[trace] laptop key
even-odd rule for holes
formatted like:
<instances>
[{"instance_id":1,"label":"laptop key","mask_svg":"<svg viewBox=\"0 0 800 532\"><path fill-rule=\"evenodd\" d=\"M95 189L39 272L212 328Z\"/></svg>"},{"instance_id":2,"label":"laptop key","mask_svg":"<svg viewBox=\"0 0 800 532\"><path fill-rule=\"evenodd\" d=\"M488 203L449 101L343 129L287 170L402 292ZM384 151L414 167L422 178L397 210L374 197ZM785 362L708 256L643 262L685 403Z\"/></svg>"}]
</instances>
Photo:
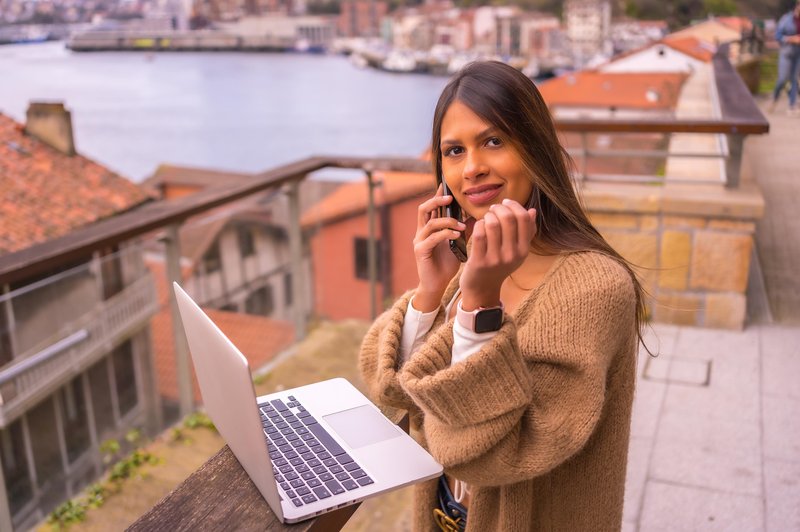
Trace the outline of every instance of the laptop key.
<instances>
[{"instance_id":1,"label":"laptop key","mask_svg":"<svg viewBox=\"0 0 800 532\"><path fill-rule=\"evenodd\" d=\"M343 471L343 468L339 465L337 464L329 467L329 469L331 473L338 473Z\"/></svg>"},{"instance_id":2,"label":"laptop key","mask_svg":"<svg viewBox=\"0 0 800 532\"><path fill-rule=\"evenodd\" d=\"M311 416L311 414L303 409L301 408L299 414L298 412L297 417L301 419L306 418Z\"/></svg>"},{"instance_id":3,"label":"laptop key","mask_svg":"<svg viewBox=\"0 0 800 532\"><path fill-rule=\"evenodd\" d=\"M351 463L344 464L343 467L348 471L352 471L360 469L360 467L357 463L353 462L349 462Z\"/></svg>"},{"instance_id":4,"label":"laptop key","mask_svg":"<svg viewBox=\"0 0 800 532\"><path fill-rule=\"evenodd\" d=\"M318 455L321 453L326 451L326 449L321 445L317 445L315 446L310 446L310 448L314 453Z\"/></svg>"},{"instance_id":5,"label":"laptop key","mask_svg":"<svg viewBox=\"0 0 800 532\"><path fill-rule=\"evenodd\" d=\"M333 479L333 475L328 472L324 472L319 474L319 477L324 483Z\"/></svg>"},{"instance_id":6,"label":"laptop key","mask_svg":"<svg viewBox=\"0 0 800 532\"><path fill-rule=\"evenodd\" d=\"M295 433L294 429L291 427L285 427L287 428L280 429L280 432L283 436L294 435Z\"/></svg>"},{"instance_id":7,"label":"laptop key","mask_svg":"<svg viewBox=\"0 0 800 532\"><path fill-rule=\"evenodd\" d=\"M337 465L337 463L336 459L332 458L327 458L329 459L324 459L323 462L326 466L331 467Z\"/></svg>"},{"instance_id":8,"label":"laptop key","mask_svg":"<svg viewBox=\"0 0 800 532\"><path fill-rule=\"evenodd\" d=\"M284 491L291 489L291 487L289 483L284 481L279 484Z\"/></svg>"},{"instance_id":9,"label":"laptop key","mask_svg":"<svg viewBox=\"0 0 800 532\"><path fill-rule=\"evenodd\" d=\"M307 471L301 473L302 478L306 480L311 480L316 478L316 476L313 472L309 471Z\"/></svg>"},{"instance_id":10,"label":"laptop key","mask_svg":"<svg viewBox=\"0 0 800 532\"><path fill-rule=\"evenodd\" d=\"M315 468L321 465L321 463L320 461L316 459L311 459L313 460L309 460L307 464L310 467Z\"/></svg>"},{"instance_id":11,"label":"laptop key","mask_svg":"<svg viewBox=\"0 0 800 532\"><path fill-rule=\"evenodd\" d=\"M286 439L289 441L296 441L300 439L300 436L296 435L298 434L291 433L286 435Z\"/></svg>"},{"instance_id":12,"label":"laptop key","mask_svg":"<svg viewBox=\"0 0 800 532\"><path fill-rule=\"evenodd\" d=\"M288 397L289 401L293 401L292 402L296 401L296 400L295 396L291 395L289 396Z\"/></svg>"},{"instance_id":13,"label":"laptop key","mask_svg":"<svg viewBox=\"0 0 800 532\"><path fill-rule=\"evenodd\" d=\"M318 454L317 457L322 460L326 460L331 458L331 455L326 451L325 451Z\"/></svg>"},{"instance_id":14,"label":"laptop key","mask_svg":"<svg viewBox=\"0 0 800 532\"><path fill-rule=\"evenodd\" d=\"M357 480L358 483L362 486L366 486L373 483L373 481L370 477L366 476L358 479Z\"/></svg>"},{"instance_id":15,"label":"laptop key","mask_svg":"<svg viewBox=\"0 0 800 532\"><path fill-rule=\"evenodd\" d=\"M305 462L299 457L291 459L289 463L294 466L297 466L302 464ZM281 464L276 464L279 465L283 465Z\"/></svg>"},{"instance_id":16,"label":"laptop key","mask_svg":"<svg viewBox=\"0 0 800 532\"><path fill-rule=\"evenodd\" d=\"M285 453L284 452L284 457L288 459L292 459L298 457L298 453L297 453L294 451L290 451Z\"/></svg>"},{"instance_id":17,"label":"laptop key","mask_svg":"<svg viewBox=\"0 0 800 532\"><path fill-rule=\"evenodd\" d=\"M339 463L343 465L347 463L353 462L353 459L346 453L342 455L338 455L336 459Z\"/></svg>"},{"instance_id":18,"label":"laptop key","mask_svg":"<svg viewBox=\"0 0 800 532\"><path fill-rule=\"evenodd\" d=\"M293 498L295 499L291 499L293 504L297 507L299 507L303 505L303 502L298 498Z\"/></svg>"},{"instance_id":19,"label":"laptop key","mask_svg":"<svg viewBox=\"0 0 800 532\"><path fill-rule=\"evenodd\" d=\"M330 480L326 482L325 481L325 485L330 491L333 495L337 495L346 491L341 487L339 483L334 480Z\"/></svg>"},{"instance_id":20,"label":"laptop key","mask_svg":"<svg viewBox=\"0 0 800 532\"><path fill-rule=\"evenodd\" d=\"M313 434L307 431L301 435L301 437L304 441L308 441L314 439L315 439Z\"/></svg>"},{"instance_id":21,"label":"laptop key","mask_svg":"<svg viewBox=\"0 0 800 532\"><path fill-rule=\"evenodd\" d=\"M305 445L305 442L299 439L296 440L292 441L291 440L290 444L297 449L297 448L302 447Z\"/></svg>"},{"instance_id":22,"label":"laptop key","mask_svg":"<svg viewBox=\"0 0 800 532\"><path fill-rule=\"evenodd\" d=\"M288 444L283 445L279 445L278 448L282 453L285 453L291 450L292 450L292 446L287 443Z\"/></svg>"},{"instance_id":23,"label":"laptop key","mask_svg":"<svg viewBox=\"0 0 800 532\"><path fill-rule=\"evenodd\" d=\"M282 454L277 449L269 452L270 458L272 458L274 460L281 458Z\"/></svg>"},{"instance_id":24,"label":"laptop key","mask_svg":"<svg viewBox=\"0 0 800 532\"><path fill-rule=\"evenodd\" d=\"M317 424L317 422L315 418L309 415L309 416L301 418L300 418L305 425L308 426L315 424Z\"/></svg>"},{"instance_id":25,"label":"laptop key","mask_svg":"<svg viewBox=\"0 0 800 532\"><path fill-rule=\"evenodd\" d=\"M321 485L321 481L315 478L309 480L305 483L310 487L313 488Z\"/></svg>"},{"instance_id":26,"label":"laptop key","mask_svg":"<svg viewBox=\"0 0 800 532\"><path fill-rule=\"evenodd\" d=\"M287 464L280 467L279 466L279 471L284 474L289 473L293 471L293 469L291 465Z\"/></svg>"},{"instance_id":27,"label":"laptop key","mask_svg":"<svg viewBox=\"0 0 800 532\"><path fill-rule=\"evenodd\" d=\"M286 473L284 476L285 479L291 481L298 479L299 479L299 477L296 473L292 472L290 473Z\"/></svg>"},{"instance_id":28,"label":"laptop key","mask_svg":"<svg viewBox=\"0 0 800 532\"><path fill-rule=\"evenodd\" d=\"M306 487L307 486L303 486L301 487L296 489L297 494L302 496L311 493L310 488Z\"/></svg>"},{"instance_id":29,"label":"laptop key","mask_svg":"<svg viewBox=\"0 0 800 532\"><path fill-rule=\"evenodd\" d=\"M304 407L301 405L299 403L297 407L300 412L304 412L306 411Z\"/></svg>"},{"instance_id":30,"label":"laptop key","mask_svg":"<svg viewBox=\"0 0 800 532\"><path fill-rule=\"evenodd\" d=\"M297 466L296 467L296 471L299 473L304 473L309 471L310 470L308 466L304 464L302 464Z\"/></svg>"},{"instance_id":31,"label":"laptop key","mask_svg":"<svg viewBox=\"0 0 800 532\"><path fill-rule=\"evenodd\" d=\"M335 475L338 480L343 481L350 479L350 477L348 473L346 472L342 472Z\"/></svg>"},{"instance_id":32,"label":"laptop key","mask_svg":"<svg viewBox=\"0 0 800 532\"><path fill-rule=\"evenodd\" d=\"M305 484L303 480L299 478L296 478L290 482L291 487L298 488L302 488Z\"/></svg>"},{"instance_id":33,"label":"laptop key","mask_svg":"<svg viewBox=\"0 0 800 532\"><path fill-rule=\"evenodd\" d=\"M305 440L307 446L312 447L321 445L319 441L317 439L313 438Z\"/></svg>"},{"instance_id":34,"label":"laptop key","mask_svg":"<svg viewBox=\"0 0 800 532\"><path fill-rule=\"evenodd\" d=\"M327 472L327 468L324 466L320 465L318 466L313 468L313 471L317 474L322 474Z\"/></svg>"},{"instance_id":35,"label":"laptop key","mask_svg":"<svg viewBox=\"0 0 800 532\"><path fill-rule=\"evenodd\" d=\"M313 489L313 492L321 499L327 498L331 497L331 493L324 486L320 486Z\"/></svg>"},{"instance_id":36,"label":"laptop key","mask_svg":"<svg viewBox=\"0 0 800 532\"><path fill-rule=\"evenodd\" d=\"M310 494L303 496L302 499L305 503L312 503L317 501L317 499L314 495Z\"/></svg>"},{"instance_id":37,"label":"laptop key","mask_svg":"<svg viewBox=\"0 0 800 532\"><path fill-rule=\"evenodd\" d=\"M363 470L359 469L356 469L350 473L353 478L358 479L358 478L366 476L366 474Z\"/></svg>"},{"instance_id":38,"label":"laptop key","mask_svg":"<svg viewBox=\"0 0 800 532\"><path fill-rule=\"evenodd\" d=\"M270 402L275 409L279 411L283 411L288 410L288 407L279 399L274 399L276 400L271 400Z\"/></svg>"},{"instance_id":39,"label":"laptop key","mask_svg":"<svg viewBox=\"0 0 800 532\"><path fill-rule=\"evenodd\" d=\"M327 449L333 456L345 454L344 450L330 435L323 427L318 424L308 426L308 428Z\"/></svg>"},{"instance_id":40,"label":"laptop key","mask_svg":"<svg viewBox=\"0 0 800 532\"><path fill-rule=\"evenodd\" d=\"M291 424L296 430L296 434L302 435L309 434L309 432L302 423L298 421L298 422ZM297 426L294 425L299 425Z\"/></svg>"},{"instance_id":41,"label":"laptop key","mask_svg":"<svg viewBox=\"0 0 800 532\"><path fill-rule=\"evenodd\" d=\"M347 490L351 490L356 489L359 487L357 483L355 481L351 480L343 480L342 482L342 486L344 486Z\"/></svg>"},{"instance_id":42,"label":"laptop key","mask_svg":"<svg viewBox=\"0 0 800 532\"><path fill-rule=\"evenodd\" d=\"M295 492L291 490L287 490L286 493L286 495L290 498L296 498L296 496Z\"/></svg>"},{"instance_id":43,"label":"laptop key","mask_svg":"<svg viewBox=\"0 0 800 532\"><path fill-rule=\"evenodd\" d=\"M304 445L303 445L296 447L296 449L295 449L299 454L310 453L310 449Z\"/></svg>"},{"instance_id":44,"label":"laptop key","mask_svg":"<svg viewBox=\"0 0 800 532\"><path fill-rule=\"evenodd\" d=\"M277 483L280 483L284 482L284 478L280 475L275 475L274 478Z\"/></svg>"},{"instance_id":45,"label":"laptop key","mask_svg":"<svg viewBox=\"0 0 800 532\"><path fill-rule=\"evenodd\" d=\"M280 429L284 429L289 427L288 423L285 422L285 421L281 421L275 424L276 428Z\"/></svg>"},{"instance_id":46,"label":"laptop key","mask_svg":"<svg viewBox=\"0 0 800 532\"><path fill-rule=\"evenodd\" d=\"M302 457L304 461L308 462L313 459L315 458L313 453L309 451L307 453L303 453L301 456L301 459Z\"/></svg>"}]
</instances>

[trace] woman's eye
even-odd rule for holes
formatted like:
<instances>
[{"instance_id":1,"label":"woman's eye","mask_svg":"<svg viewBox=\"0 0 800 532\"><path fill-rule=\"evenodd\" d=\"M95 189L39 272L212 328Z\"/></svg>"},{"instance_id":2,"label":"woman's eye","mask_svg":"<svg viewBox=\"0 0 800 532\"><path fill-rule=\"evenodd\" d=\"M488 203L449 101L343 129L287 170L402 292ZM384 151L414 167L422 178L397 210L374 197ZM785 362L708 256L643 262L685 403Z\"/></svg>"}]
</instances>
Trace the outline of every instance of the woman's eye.
<instances>
[{"instance_id":1,"label":"woman's eye","mask_svg":"<svg viewBox=\"0 0 800 532\"><path fill-rule=\"evenodd\" d=\"M492 137L487 140L487 145L492 146L499 146L503 143L502 142L499 138L495 137Z\"/></svg>"},{"instance_id":2,"label":"woman's eye","mask_svg":"<svg viewBox=\"0 0 800 532\"><path fill-rule=\"evenodd\" d=\"M444 156L456 155L460 154L462 152L462 148L457 146L452 146L454 147L447 148L444 152Z\"/></svg>"}]
</instances>

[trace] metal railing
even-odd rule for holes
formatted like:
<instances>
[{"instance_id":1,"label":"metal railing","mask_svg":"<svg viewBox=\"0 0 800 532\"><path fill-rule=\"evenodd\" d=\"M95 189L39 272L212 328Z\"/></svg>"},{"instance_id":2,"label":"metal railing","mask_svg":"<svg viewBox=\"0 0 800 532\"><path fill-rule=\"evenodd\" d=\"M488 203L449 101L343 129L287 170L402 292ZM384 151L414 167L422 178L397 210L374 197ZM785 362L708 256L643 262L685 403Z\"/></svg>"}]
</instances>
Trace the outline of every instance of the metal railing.
<instances>
[{"instance_id":1,"label":"metal railing","mask_svg":"<svg viewBox=\"0 0 800 532\"><path fill-rule=\"evenodd\" d=\"M46 396L108 352L120 339L124 338L133 330L143 327L158 309L152 275L146 274L107 300L100 303L88 313L76 318L29 350L20 354L10 363L0 368L0 427L5 426L24 411L31 404Z\"/></svg>"}]
</instances>

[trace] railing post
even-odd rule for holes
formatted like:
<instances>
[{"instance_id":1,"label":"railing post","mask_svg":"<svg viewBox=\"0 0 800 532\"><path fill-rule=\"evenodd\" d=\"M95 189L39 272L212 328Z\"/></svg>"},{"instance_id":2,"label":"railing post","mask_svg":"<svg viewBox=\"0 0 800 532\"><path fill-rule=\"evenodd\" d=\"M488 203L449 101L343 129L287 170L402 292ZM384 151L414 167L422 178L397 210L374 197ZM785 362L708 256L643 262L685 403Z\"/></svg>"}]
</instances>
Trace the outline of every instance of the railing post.
<instances>
[{"instance_id":1,"label":"railing post","mask_svg":"<svg viewBox=\"0 0 800 532\"><path fill-rule=\"evenodd\" d=\"M375 247L376 236L375 231L375 208L374 191L377 186L373 179L373 174L371 169L367 169L366 174L368 185L368 204L367 208L368 222L368 234L367 257L368 275L370 287L370 316L371 320L375 320L377 316L377 255Z\"/></svg>"},{"instance_id":2,"label":"railing post","mask_svg":"<svg viewBox=\"0 0 800 532\"><path fill-rule=\"evenodd\" d=\"M726 176L725 186L728 188L736 188L740 185L741 164L743 149L744 135L733 133L727 135L728 150L729 154L725 164Z\"/></svg>"},{"instance_id":3,"label":"railing post","mask_svg":"<svg viewBox=\"0 0 800 532\"><path fill-rule=\"evenodd\" d=\"M290 260L292 276L293 308L295 331L295 338L299 341L305 338L306 332L306 282L303 265L302 252L303 246L300 219L301 215L300 208L300 181L293 181L285 188L288 199L289 215L289 226L288 230L289 236Z\"/></svg>"},{"instance_id":4,"label":"railing post","mask_svg":"<svg viewBox=\"0 0 800 532\"><path fill-rule=\"evenodd\" d=\"M192 412L194 407L193 389L189 364L189 356L188 347L180 316L176 298L172 285L173 281L182 284L182 278L180 262L181 256L179 238L179 224L173 224L166 227L163 239L166 248L168 292L169 292L175 351L179 397L180 416L184 417Z\"/></svg>"},{"instance_id":5,"label":"railing post","mask_svg":"<svg viewBox=\"0 0 800 532\"><path fill-rule=\"evenodd\" d=\"M13 530L13 527L9 503L8 493L6 489L6 485L2 463L0 463L0 530Z\"/></svg>"}]
</instances>

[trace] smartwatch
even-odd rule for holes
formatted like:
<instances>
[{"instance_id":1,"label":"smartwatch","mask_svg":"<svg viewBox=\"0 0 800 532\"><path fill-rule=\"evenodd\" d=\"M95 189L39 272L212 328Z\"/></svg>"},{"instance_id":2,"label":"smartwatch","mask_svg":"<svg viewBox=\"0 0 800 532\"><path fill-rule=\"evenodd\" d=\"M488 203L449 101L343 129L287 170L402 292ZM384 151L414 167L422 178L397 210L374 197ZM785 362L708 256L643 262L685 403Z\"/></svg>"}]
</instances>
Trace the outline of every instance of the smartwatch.
<instances>
[{"instance_id":1,"label":"smartwatch","mask_svg":"<svg viewBox=\"0 0 800 532\"><path fill-rule=\"evenodd\" d=\"M464 311L460 300L457 307L457 318L460 325L465 328L475 333L480 333L493 332L500 329L503 321L504 309L502 301L499 306L489 307L480 307L472 311Z\"/></svg>"}]
</instances>

